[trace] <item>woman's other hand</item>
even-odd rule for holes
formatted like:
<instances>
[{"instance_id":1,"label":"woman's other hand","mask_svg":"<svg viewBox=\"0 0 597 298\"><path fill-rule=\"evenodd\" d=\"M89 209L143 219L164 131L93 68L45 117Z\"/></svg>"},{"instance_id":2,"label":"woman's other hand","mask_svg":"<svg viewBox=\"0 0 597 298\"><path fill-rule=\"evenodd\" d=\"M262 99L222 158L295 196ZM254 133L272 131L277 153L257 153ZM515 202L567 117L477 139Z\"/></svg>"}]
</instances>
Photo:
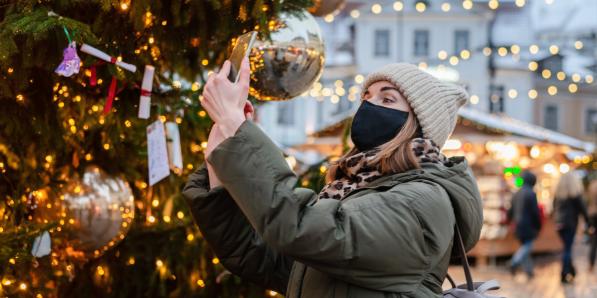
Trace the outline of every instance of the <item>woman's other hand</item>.
<instances>
[{"instance_id":1,"label":"woman's other hand","mask_svg":"<svg viewBox=\"0 0 597 298\"><path fill-rule=\"evenodd\" d=\"M222 133L217 122L212 127L207 142L207 146L204 152L205 160L207 164L208 173L210 184L210 189L220 185L222 184L213 171L211 166L207 160L208 157L215 148L222 142L226 139ZM253 120L254 108L250 101L246 100L243 110L244 115L244 119Z\"/></svg>"},{"instance_id":2,"label":"woman's other hand","mask_svg":"<svg viewBox=\"0 0 597 298\"><path fill-rule=\"evenodd\" d=\"M241 65L239 82L235 83L230 82L228 78L231 66L230 61L226 60L219 73L212 73L209 78L204 88L203 93L202 105L211 118L216 124L224 139L233 135L245 119L244 109L247 101L248 95L250 76L250 70L248 58L244 58Z\"/></svg>"}]
</instances>

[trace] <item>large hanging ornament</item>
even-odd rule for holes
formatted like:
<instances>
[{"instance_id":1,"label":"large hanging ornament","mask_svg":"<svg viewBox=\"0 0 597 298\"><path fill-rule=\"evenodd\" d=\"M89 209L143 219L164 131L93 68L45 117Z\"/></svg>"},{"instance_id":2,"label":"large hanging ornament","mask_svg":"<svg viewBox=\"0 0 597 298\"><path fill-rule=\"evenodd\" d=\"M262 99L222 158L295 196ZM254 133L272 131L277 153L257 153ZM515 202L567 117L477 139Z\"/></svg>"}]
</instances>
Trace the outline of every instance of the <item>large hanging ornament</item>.
<instances>
[{"instance_id":1,"label":"large hanging ornament","mask_svg":"<svg viewBox=\"0 0 597 298\"><path fill-rule=\"evenodd\" d=\"M316 16L323 16L334 13L336 10L340 10L345 4L345 0L314 0L313 2L314 4L308 10L310 13Z\"/></svg>"},{"instance_id":2,"label":"large hanging ornament","mask_svg":"<svg viewBox=\"0 0 597 298\"><path fill-rule=\"evenodd\" d=\"M287 14L282 14L279 21L272 25L273 29L269 40L263 38L256 40L250 56L251 70L250 94L260 100L286 100L291 99L307 91L320 76L324 66L324 46L319 26L312 16L305 12L296 16L291 16Z\"/></svg>"},{"instance_id":3,"label":"large hanging ornament","mask_svg":"<svg viewBox=\"0 0 597 298\"><path fill-rule=\"evenodd\" d=\"M123 239L128 231L134 216L134 201L131 189L127 182L119 178L111 178L99 168L95 166L91 166L85 169L82 179L74 179L65 187L64 192L60 197L63 220L61 222L62 230L58 236L64 242L60 246L65 248L66 254L70 257L81 260L98 257Z\"/></svg>"}]
</instances>

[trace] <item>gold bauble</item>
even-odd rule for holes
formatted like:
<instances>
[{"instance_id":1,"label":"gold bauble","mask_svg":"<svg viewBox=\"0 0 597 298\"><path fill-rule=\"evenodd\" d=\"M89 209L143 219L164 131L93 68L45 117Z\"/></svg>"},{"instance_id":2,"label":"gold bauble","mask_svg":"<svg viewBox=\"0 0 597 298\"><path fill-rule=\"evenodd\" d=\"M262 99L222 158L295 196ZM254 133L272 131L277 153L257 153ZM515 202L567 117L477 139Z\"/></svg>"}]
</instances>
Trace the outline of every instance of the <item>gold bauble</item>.
<instances>
[{"instance_id":1,"label":"gold bauble","mask_svg":"<svg viewBox=\"0 0 597 298\"><path fill-rule=\"evenodd\" d=\"M270 25L272 32L269 40L262 38L256 40L250 56L251 68L250 94L260 100L288 100L306 92L322 73L324 65L324 46L319 26L311 15L305 12L296 16L284 14L279 18L283 21L273 21Z\"/></svg>"},{"instance_id":2,"label":"gold bauble","mask_svg":"<svg viewBox=\"0 0 597 298\"><path fill-rule=\"evenodd\" d=\"M61 203L61 213L62 217L60 223L61 231L54 235L61 240L61 247L65 249L66 255L74 259L85 260L99 256L122 240L129 230L134 214L134 198L129 184L121 178L110 177L98 167L90 166L85 169L82 179L73 179L68 183L60 197Z\"/></svg>"},{"instance_id":3,"label":"gold bauble","mask_svg":"<svg viewBox=\"0 0 597 298\"><path fill-rule=\"evenodd\" d=\"M323 16L334 13L336 10L340 10L345 4L345 0L314 0L313 2L313 6L308 9L309 12L315 16Z\"/></svg>"}]
</instances>

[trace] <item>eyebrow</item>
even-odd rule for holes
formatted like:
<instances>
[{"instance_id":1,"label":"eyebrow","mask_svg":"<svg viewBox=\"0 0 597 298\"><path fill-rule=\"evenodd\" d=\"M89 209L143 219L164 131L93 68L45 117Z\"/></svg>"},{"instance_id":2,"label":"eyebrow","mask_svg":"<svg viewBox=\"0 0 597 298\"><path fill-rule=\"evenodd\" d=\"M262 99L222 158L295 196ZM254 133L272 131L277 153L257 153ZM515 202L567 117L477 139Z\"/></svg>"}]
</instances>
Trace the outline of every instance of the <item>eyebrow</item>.
<instances>
[{"instance_id":1,"label":"eyebrow","mask_svg":"<svg viewBox=\"0 0 597 298\"><path fill-rule=\"evenodd\" d=\"M394 90L400 93L399 89L398 89L394 87L386 86L387 87L383 87L379 90L381 91Z\"/></svg>"}]
</instances>

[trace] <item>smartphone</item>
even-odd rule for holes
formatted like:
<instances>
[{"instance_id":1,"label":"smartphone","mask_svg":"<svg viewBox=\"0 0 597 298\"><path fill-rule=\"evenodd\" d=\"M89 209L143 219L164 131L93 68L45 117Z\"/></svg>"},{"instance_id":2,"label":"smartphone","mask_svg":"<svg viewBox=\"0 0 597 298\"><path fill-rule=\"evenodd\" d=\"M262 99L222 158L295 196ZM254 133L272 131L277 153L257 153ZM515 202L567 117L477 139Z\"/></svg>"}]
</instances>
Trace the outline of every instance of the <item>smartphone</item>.
<instances>
[{"instance_id":1,"label":"smartphone","mask_svg":"<svg viewBox=\"0 0 597 298\"><path fill-rule=\"evenodd\" d=\"M251 31L238 37L237 42L231 53L229 60L231 62L231 66L228 78L231 82L235 83L238 81L240 74L240 68L244 57L248 57L252 48L254 42L256 38L257 32L255 31Z\"/></svg>"}]
</instances>

